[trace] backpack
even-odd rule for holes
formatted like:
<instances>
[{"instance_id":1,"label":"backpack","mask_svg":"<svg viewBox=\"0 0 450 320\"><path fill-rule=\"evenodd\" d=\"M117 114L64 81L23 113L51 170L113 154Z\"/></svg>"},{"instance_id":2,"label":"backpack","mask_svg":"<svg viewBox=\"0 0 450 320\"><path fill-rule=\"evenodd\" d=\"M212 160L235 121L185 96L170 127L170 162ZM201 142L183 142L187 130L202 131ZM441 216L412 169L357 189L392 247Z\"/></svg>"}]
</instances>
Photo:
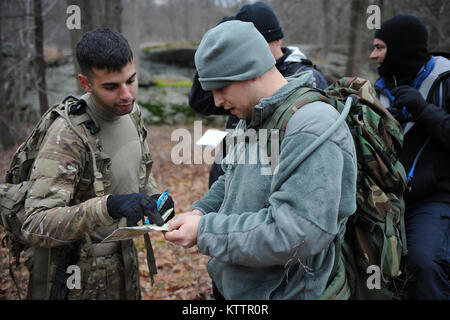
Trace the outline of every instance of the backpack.
<instances>
[{"instance_id":1,"label":"backpack","mask_svg":"<svg viewBox=\"0 0 450 320\"><path fill-rule=\"evenodd\" d=\"M330 104L342 113L345 101L349 96L354 100L344 119L352 134L357 155L357 210L347 221L344 242L337 237L334 240L336 251L334 267L324 293L318 299L391 299L399 294L395 287L395 281L400 275L400 263L403 256L407 254L404 221L404 205L403 196L406 186L406 173L399 159L403 142L403 135L401 127L375 96L375 92L370 82L361 78L342 78L323 90L315 88L300 88L287 99L275 112L267 127L270 136L270 129L278 129L279 139L283 139L287 123L294 113L309 102L320 101ZM372 270L379 271L380 280L379 287L375 282L375 288L369 284ZM270 159L270 138L268 138L267 147Z\"/></svg>"},{"instance_id":2,"label":"backpack","mask_svg":"<svg viewBox=\"0 0 450 320\"><path fill-rule=\"evenodd\" d=\"M13 156L8 170L6 174L5 184L0 184L0 225L5 229L6 233L2 240L3 247L9 248L9 253L15 260L16 268L19 264L21 252L30 247L21 231L22 225L25 220L25 200L31 184L29 180L33 164L39 152L41 146L49 128L57 118L63 117L76 134L84 142L86 149L90 155L90 158L77 187L80 190L87 190L93 184L95 196L103 196L105 188L109 183L105 173L109 165L109 158L105 157L96 135L100 130L86 111L87 106L85 101L74 96L68 96L60 103L54 105L46 111L25 141L20 145ZM149 265L150 274L153 282L153 275L156 274L156 269L152 246L148 234L144 238L147 250L147 261ZM130 116L138 131L141 142L145 140L147 133L140 116L140 112L132 112ZM142 143L143 157L146 168L146 174L144 186L147 185L153 161L147 148ZM10 262L10 274L19 293L18 286ZM65 274L65 268L62 273Z\"/></svg>"},{"instance_id":3,"label":"backpack","mask_svg":"<svg viewBox=\"0 0 450 320\"><path fill-rule=\"evenodd\" d=\"M96 145L92 140L92 135L99 131L93 122L85 113L85 108L84 101L72 96L68 96L61 103L53 105L46 111L25 141L20 145L14 154L10 163L9 170L6 172L5 183L0 185L0 225L4 228L6 233L2 240L2 246L8 248L10 256L14 258L16 267L19 265L21 252L30 247L21 231L22 225L25 220L25 201L27 192L31 185L29 179L32 169L33 164L48 130L55 120L59 117L63 117L82 140L90 152L93 160L95 159ZM103 195L104 188L101 174L97 167L102 167L101 160L91 162L95 165L89 167L85 175L89 181L91 176L94 180L94 188L97 196ZM12 270L12 266L10 262L10 274L17 288L18 286ZM74 125L81 117L82 121L78 124Z\"/></svg>"}]
</instances>

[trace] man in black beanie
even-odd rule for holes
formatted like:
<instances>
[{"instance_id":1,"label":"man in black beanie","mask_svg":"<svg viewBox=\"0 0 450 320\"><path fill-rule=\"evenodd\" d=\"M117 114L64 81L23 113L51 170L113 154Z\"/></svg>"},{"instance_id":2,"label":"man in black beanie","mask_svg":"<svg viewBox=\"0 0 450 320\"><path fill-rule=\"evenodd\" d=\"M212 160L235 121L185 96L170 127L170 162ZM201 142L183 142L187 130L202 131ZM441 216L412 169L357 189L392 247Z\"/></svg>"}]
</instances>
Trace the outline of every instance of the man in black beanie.
<instances>
[{"instance_id":1,"label":"man in black beanie","mask_svg":"<svg viewBox=\"0 0 450 320\"><path fill-rule=\"evenodd\" d=\"M284 34L277 18L270 6L262 2L257 2L253 4L247 4L242 7L235 16L225 17L218 24L231 20L238 20L253 23L257 30L261 33L268 43L271 51L276 61L276 67L285 78L306 71L312 71L315 79L316 87L324 89L328 86L326 79L297 47L281 47L282 41ZM216 107L211 91L205 91L202 89L196 72L189 96L189 105L196 111L201 114L208 115L230 115L226 125L226 129L234 129L238 123L239 119L223 108ZM209 188L223 173L220 163L214 162L211 168L209 180ZM223 153L224 155L227 147L223 144Z\"/></svg>"},{"instance_id":2,"label":"man in black beanie","mask_svg":"<svg viewBox=\"0 0 450 320\"><path fill-rule=\"evenodd\" d=\"M449 252L450 212L450 117L449 113L450 101L450 61L441 55L428 53L427 46L428 33L424 24L414 16L399 14L384 22L376 32L373 43L374 49L369 58L377 62L380 77L375 84L375 88L381 101L404 127L404 140L403 153L400 159L408 174L408 186L405 196L406 211L405 217L408 254L406 258L406 299L437 299L448 300L450 295L449 276L450 271Z\"/></svg>"}]
</instances>

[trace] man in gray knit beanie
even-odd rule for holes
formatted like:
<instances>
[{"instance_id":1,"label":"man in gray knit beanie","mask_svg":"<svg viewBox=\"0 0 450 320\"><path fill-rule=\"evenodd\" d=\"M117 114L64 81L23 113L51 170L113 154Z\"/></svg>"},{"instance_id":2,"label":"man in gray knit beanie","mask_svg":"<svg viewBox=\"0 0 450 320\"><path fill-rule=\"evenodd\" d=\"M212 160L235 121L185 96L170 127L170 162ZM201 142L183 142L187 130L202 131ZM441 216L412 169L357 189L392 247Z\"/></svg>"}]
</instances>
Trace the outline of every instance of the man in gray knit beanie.
<instances>
[{"instance_id":1,"label":"man in gray knit beanie","mask_svg":"<svg viewBox=\"0 0 450 320\"><path fill-rule=\"evenodd\" d=\"M259 31L254 27L253 23L237 21L227 21L208 31L204 36L195 54L195 61L201 85L204 90L212 90L216 106L224 108L241 119L250 120L253 107L258 104L261 98L268 97L288 82L275 67L275 60L266 41ZM229 93L225 100L223 94L227 88ZM257 84L257 89L249 86ZM249 81L253 79L259 79L262 81ZM270 73L270 79L265 75Z\"/></svg>"},{"instance_id":2,"label":"man in gray knit beanie","mask_svg":"<svg viewBox=\"0 0 450 320\"><path fill-rule=\"evenodd\" d=\"M208 31L204 36L195 54L195 62L199 75L199 80L203 89L210 90L223 87L233 81L240 81L255 78L267 71L275 65L275 60L265 39L254 26L253 23L237 21L227 21Z\"/></svg>"},{"instance_id":3,"label":"man in gray knit beanie","mask_svg":"<svg viewBox=\"0 0 450 320\"><path fill-rule=\"evenodd\" d=\"M251 22L227 21L208 31L203 38L195 55L195 61L201 85L205 90L212 90L215 106L224 108L241 119L233 134L237 142L222 162L224 173L211 187L202 199L193 203L190 212L178 215L169 221L169 229L164 235L167 240L187 248L197 245L200 253L211 256L207 269L213 281L215 299L316 299L324 292L334 264L335 249L333 239L344 232L347 218L356 211L356 155L351 134L345 122L303 162L302 153L339 118L339 113L330 105L320 101L306 103L302 88L314 85L315 81L311 71L299 74L295 78L285 79L275 66L275 61L266 41ZM272 123L283 124L285 135L276 152L275 139L271 139L271 164L275 163L274 172L270 172L267 145L262 137ZM257 142L249 136L257 131L260 138ZM293 115L285 122L280 114ZM314 273L304 271L312 268Z\"/></svg>"}]
</instances>

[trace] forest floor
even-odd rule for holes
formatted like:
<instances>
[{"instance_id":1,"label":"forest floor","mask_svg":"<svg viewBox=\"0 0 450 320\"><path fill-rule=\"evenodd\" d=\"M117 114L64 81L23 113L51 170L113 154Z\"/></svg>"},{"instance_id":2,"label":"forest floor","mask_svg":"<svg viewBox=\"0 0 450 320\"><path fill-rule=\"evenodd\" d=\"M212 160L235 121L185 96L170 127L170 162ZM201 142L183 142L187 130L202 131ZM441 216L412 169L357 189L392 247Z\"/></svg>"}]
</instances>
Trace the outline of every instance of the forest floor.
<instances>
[{"instance_id":1,"label":"forest floor","mask_svg":"<svg viewBox=\"0 0 450 320\"><path fill-rule=\"evenodd\" d=\"M160 299L158 300L213 299L210 278L206 270L207 256L200 254L196 246L186 249L166 241L161 232L151 231L151 236L158 272L155 278L155 285L151 285L146 259L145 245L142 237L135 239L135 243L138 250L141 291L143 300ZM171 150L179 141L171 141L171 135L174 129L183 128L189 130L192 136L194 131L193 126L149 126L149 143L154 163L152 171L161 191L168 189L175 202L175 208L177 213L189 211L191 203L201 198L208 189L209 164L174 164L171 160ZM16 287L9 274L9 263L8 250L0 247L0 300L11 299L18 299ZM26 296L29 274L26 268L22 264L14 268L22 299ZM1 175L0 182L4 181L3 177L15 149L11 149L0 153L0 171ZM4 237L4 231L0 228L0 237ZM203 126L203 133L208 129Z\"/></svg>"}]
</instances>

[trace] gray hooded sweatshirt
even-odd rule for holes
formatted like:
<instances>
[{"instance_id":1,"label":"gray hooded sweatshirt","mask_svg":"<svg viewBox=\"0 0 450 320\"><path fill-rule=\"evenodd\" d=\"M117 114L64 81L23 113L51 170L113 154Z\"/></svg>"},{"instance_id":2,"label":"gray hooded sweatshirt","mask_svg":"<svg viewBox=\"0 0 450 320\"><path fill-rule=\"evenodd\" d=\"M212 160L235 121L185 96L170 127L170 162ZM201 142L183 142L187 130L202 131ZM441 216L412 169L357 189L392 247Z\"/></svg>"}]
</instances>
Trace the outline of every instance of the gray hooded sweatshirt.
<instances>
[{"instance_id":1,"label":"gray hooded sweatshirt","mask_svg":"<svg viewBox=\"0 0 450 320\"><path fill-rule=\"evenodd\" d=\"M344 237L346 219L356 211L356 177L357 171L356 154L351 134L345 122L318 148L300 164L299 157L302 152L339 118L339 113L330 105L318 101L303 106L289 121L280 148L278 169L271 175L263 173L267 166L261 155L255 163L250 160L255 149L260 149L258 142L245 140L236 144L222 163L225 174L216 181L202 199L193 204L192 209L198 209L205 213L200 220L197 240L199 252L211 257L207 266L208 272L225 299L316 299L324 290L333 266L335 251L333 240L335 236ZM254 108L252 121L248 124L241 119L235 132L239 130L261 129L265 127L276 109L298 88L313 85L312 72L307 72L294 79L280 89L271 97L263 99ZM263 155L265 151L257 154Z\"/></svg>"}]
</instances>

